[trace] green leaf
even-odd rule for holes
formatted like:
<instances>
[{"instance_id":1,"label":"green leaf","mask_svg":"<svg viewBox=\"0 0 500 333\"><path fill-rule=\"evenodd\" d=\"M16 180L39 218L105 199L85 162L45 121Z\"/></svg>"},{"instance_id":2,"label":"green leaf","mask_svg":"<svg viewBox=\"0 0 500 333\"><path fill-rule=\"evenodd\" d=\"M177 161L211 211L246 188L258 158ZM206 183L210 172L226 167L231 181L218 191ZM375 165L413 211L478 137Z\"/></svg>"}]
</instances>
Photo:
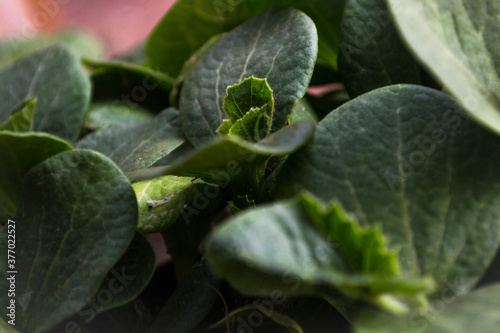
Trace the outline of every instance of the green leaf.
<instances>
[{"instance_id":1,"label":"green leaf","mask_svg":"<svg viewBox=\"0 0 500 333\"><path fill-rule=\"evenodd\" d=\"M149 331L151 333L159 332L180 333L185 333L192 332L193 330L209 312L218 294L218 289L221 282L213 276L204 260L194 266L189 274L170 298L160 312L156 320Z\"/></svg>"},{"instance_id":2,"label":"green leaf","mask_svg":"<svg viewBox=\"0 0 500 333\"><path fill-rule=\"evenodd\" d=\"M31 98L22 102L16 107L7 121L0 125L0 131L22 132L26 132L31 131L33 123L34 115L37 99L35 98Z\"/></svg>"},{"instance_id":3,"label":"green leaf","mask_svg":"<svg viewBox=\"0 0 500 333\"><path fill-rule=\"evenodd\" d=\"M267 79L260 79L253 77L246 79L239 83L227 88L227 93L224 99L223 109L229 117L231 122L235 123L239 120L245 117L245 116L252 108L259 108L273 101L273 92L267 83Z\"/></svg>"},{"instance_id":4,"label":"green leaf","mask_svg":"<svg viewBox=\"0 0 500 333\"><path fill-rule=\"evenodd\" d=\"M250 6L254 12L259 12L273 6L289 6L294 7L302 11L310 17L314 22L318 31L319 48L318 57L326 62L333 68L337 69L337 58L339 51L340 33L341 21L345 3L349 1L343 0L310 0L306 1L300 0L247 0Z\"/></svg>"},{"instance_id":5,"label":"green leaf","mask_svg":"<svg viewBox=\"0 0 500 333\"><path fill-rule=\"evenodd\" d=\"M260 79L252 77L244 80L240 83L227 88L227 93L224 99L223 109L230 119L223 122L219 128L218 133L236 135L248 141L257 142L268 136L271 129L274 107L273 92L267 83L266 79Z\"/></svg>"},{"instance_id":6,"label":"green leaf","mask_svg":"<svg viewBox=\"0 0 500 333\"><path fill-rule=\"evenodd\" d=\"M203 196L205 191L211 194L215 191L218 192L215 186L204 182L200 180L192 179L192 177L163 176L148 180L134 183L133 185L138 201L139 213L138 230L145 233L151 233L160 232L166 229L176 221L183 213L186 205L191 205L196 196Z\"/></svg>"},{"instance_id":7,"label":"green leaf","mask_svg":"<svg viewBox=\"0 0 500 333\"><path fill-rule=\"evenodd\" d=\"M121 127L142 124L152 120L154 116L152 113L142 108L129 106L125 104L121 104L117 102L102 102L91 105L87 113L85 123L85 127L92 130Z\"/></svg>"},{"instance_id":8,"label":"green leaf","mask_svg":"<svg viewBox=\"0 0 500 333\"><path fill-rule=\"evenodd\" d=\"M414 313L409 317L392 317L385 314L369 311L363 312L355 325L355 332L360 333L398 333L402 332L413 333L457 333L480 332L491 332L495 330L494 327L499 327L500 323L500 284L482 288L464 296L457 297L455 294L446 292L439 301L435 302L435 307L431 310L427 312L422 311Z\"/></svg>"},{"instance_id":9,"label":"green leaf","mask_svg":"<svg viewBox=\"0 0 500 333\"><path fill-rule=\"evenodd\" d=\"M421 63L444 85L447 91L451 92L469 114L477 121L495 132L500 134L500 44L498 40L498 32L500 28L500 4L494 0L470 0L458 1L434 0L422 2L410 1L397 1L387 0L397 26L407 44Z\"/></svg>"},{"instance_id":10,"label":"green leaf","mask_svg":"<svg viewBox=\"0 0 500 333\"><path fill-rule=\"evenodd\" d=\"M360 228L355 220L345 214L339 204L332 204L326 209L320 206L314 198L303 196L296 200L281 202L243 212L218 228L207 240L205 246L205 255L210 266L216 274L227 279L240 292L256 296L268 296L267 291L275 289L281 290L287 296L309 295L327 297L340 293L353 298L361 298L395 311L406 308L402 305L395 303L390 305L383 303L394 295L409 295L418 296L432 288L432 281L425 279L417 279L400 275L395 252L388 250L380 230L376 228ZM296 286L286 285L286 281L290 282L292 276Z\"/></svg>"},{"instance_id":11,"label":"green leaf","mask_svg":"<svg viewBox=\"0 0 500 333\"><path fill-rule=\"evenodd\" d=\"M57 43L66 47L80 57L84 57L88 58L97 59L101 58L103 54L103 48L99 41L87 34L80 31L68 31L55 34L40 35L34 38L25 38L25 36L18 36L11 34L8 39L0 40L0 70L22 57L28 54Z\"/></svg>"},{"instance_id":12,"label":"green leaf","mask_svg":"<svg viewBox=\"0 0 500 333\"><path fill-rule=\"evenodd\" d=\"M103 312L120 306L126 304L139 295L149 282L155 270L155 254L148 240L137 231L126 251L119 260L108 273L102 282L98 290L87 305L83 309L78 312L78 317L86 322L90 322L98 315Z\"/></svg>"},{"instance_id":13,"label":"green leaf","mask_svg":"<svg viewBox=\"0 0 500 333\"><path fill-rule=\"evenodd\" d=\"M500 158L490 153L500 148L500 143L497 138L465 118L463 112L450 96L429 88L409 85L399 85L379 89L350 101L331 113L318 124L315 135L309 145L288 159L280 175L280 180L276 190L278 197L287 197L305 190L326 202L337 198L347 211L355 215L362 226L380 225L391 246L400 249L399 261L404 273L410 275L432 275L440 288L448 282L457 283L463 292L471 287L487 268L495 253L500 241L500 175L496 172L500 167Z\"/></svg>"},{"instance_id":14,"label":"green leaf","mask_svg":"<svg viewBox=\"0 0 500 333\"><path fill-rule=\"evenodd\" d=\"M380 87L401 83L408 83L417 84L421 83L419 68L415 61L400 38L393 22L393 18L388 9L385 0L353 0L346 3L342 24L340 50L338 64L342 80L349 94L353 98Z\"/></svg>"},{"instance_id":15,"label":"green leaf","mask_svg":"<svg viewBox=\"0 0 500 333\"><path fill-rule=\"evenodd\" d=\"M25 100L33 97L37 98L36 108L33 125L33 131L46 132L71 142L75 142L84 123L85 114L90 98L90 82L77 57L64 48L57 46L53 46L26 56L0 72L0 80L2 84L0 88L0 123L4 122L9 117L12 110L20 103Z\"/></svg>"},{"instance_id":16,"label":"green leaf","mask_svg":"<svg viewBox=\"0 0 500 333\"><path fill-rule=\"evenodd\" d=\"M264 176L266 161L273 155L287 155L297 150L308 141L314 129L314 124L306 121L292 124L256 143L250 143L236 136L223 136L189 153L170 166L152 168L145 170L140 170L130 175L130 180L136 180L152 178L165 174L184 176L199 177L224 187L230 186L238 194L248 194L247 191L255 191L259 187Z\"/></svg>"},{"instance_id":17,"label":"green leaf","mask_svg":"<svg viewBox=\"0 0 500 333\"><path fill-rule=\"evenodd\" d=\"M25 177L21 204L15 217L16 233L16 264L14 269L18 271L16 282L17 310L16 326L23 332L45 332L83 307L87 301L98 289L105 276L127 249L135 233L137 217L137 206L133 189L125 177L109 159L98 153L90 151L71 151L59 154L34 167ZM2 269L0 287L7 291L7 272ZM7 237L3 231L1 244L2 252L7 254ZM7 294L3 292L0 298L2 307L6 306Z\"/></svg>"},{"instance_id":18,"label":"green leaf","mask_svg":"<svg viewBox=\"0 0 500 333\"><path fill-rule=\"evenodd\" d=\"M79 141L77 147L81 149L92 149L100 152L111 158L122 170L127 176L134 171L148 167L168 154L183 143L184 141L179 121L178 113L175 109L169 108L161 113L152 121L148 123L131 127L113 128L99 131L91 134Z\"/></svg>"},{"instance_id":19,"label":"green leaf","mask_svg":"<svg viewBox=\"0 0 500 333\"><path fill-rule=\"evenodd\" d=\"M251 305L247 305L237 309L233 311L229 314L229 318L233 323L238 318L251 316L253 314L257 313L261 313L271 320L275 323L287 329L291 333L303 333L303 331L299 324L296 321L285 315L272 310L266 308L262 306ZM212 329L215 328L220 328L225 327L226 323L228 319L225 317L218 322L209 327Z\"/></svg>"},{"instance_id":20,"label":"green leaf","mask_svg":"<svg viewBox=\"0 0 500 333\"><path fill-rule=\"evenodd\" d=\"M286 124L289 116L298 100L305 94L313 69L317 52L317 37L314 23L304 14L295 9L285 8L273 8L250 20L224 36L210 49L191 71L186 79L181 92L180 109L181 119L188 138L193 145L199 146L216 136L216 131L227 117L222 108L227 87L239 83L244 79L252 76L266 79L275 96L275 108L271 133L277 131Z\"/></svg>"},{"instance_id":21,"label":"green leaf","mask_svg":"<svg viewBox=\"0 0 500 333\"><path fill-rule=\"evenodd\" d=\"M252 16L252 12L248 9L246 1L220 0L178 0L169 10L154 29L150 35L146 45L146 51L149 58L149 64L174 77L178 75L183 65L197 49L201 47L210 38L233 28Z\"/></svg>"},{"instance_id":22,"label":"green leaf","mask_svg":"<svg viewBox=\"0 0 500 333\"><path fill-rule=\"evenodd\" d=\"M24 133L0 132L0 170L2 170L0 178L0 215L2 218L11 217L16 213L17 207L21 194L24 175L34 166L52 156L65 151L72 150L71 146L63 140L44 133Z\"/></svg>"}]
</instances>

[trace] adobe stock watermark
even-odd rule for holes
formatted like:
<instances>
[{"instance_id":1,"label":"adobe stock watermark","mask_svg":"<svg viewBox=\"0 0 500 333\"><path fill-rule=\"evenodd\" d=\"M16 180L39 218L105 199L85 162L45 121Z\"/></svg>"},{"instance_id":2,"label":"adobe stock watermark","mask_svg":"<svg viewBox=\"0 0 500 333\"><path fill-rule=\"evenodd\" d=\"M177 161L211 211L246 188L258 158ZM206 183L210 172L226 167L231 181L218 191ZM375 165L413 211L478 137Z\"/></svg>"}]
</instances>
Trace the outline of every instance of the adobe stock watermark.
<instances>
[{"instance_id":1,"label":"adobe stock watermark","mask_svg":"<svg viewBox=\"0 0 500 333\"><path fill-rule=\"evenodd\" d=\"M95 295L87 300L87 304L83 309L78 312L78 316L82 319L83 323L89 324L103 308L111 304L115 296L121 293L137 276L127 274L125 266L119 271L114 268L109 272L113 277L109 279L105 285L102 285ZM69 321L64 324L64 331L57 333L81 333L83 332L78 323L74 321Z\"/></svg>"},{"instance_id":2,"label":"adobe stock watermark","mask_svg":"<svg viewBox=\"0 0 500 333\"><path fill-rule=\"evenodd\" d=\"M61 12L61 6L66 5L72 1L70 0L37 0L37 4L40 9L29 15L29 17L23 16L21 19L22 25L20 30L18 33L10 32L7 37L15 51L18 47L14 41L31 39L35 37L40 30L49 25L52 19L56 17Z\"/></svg>"}]
</instances>

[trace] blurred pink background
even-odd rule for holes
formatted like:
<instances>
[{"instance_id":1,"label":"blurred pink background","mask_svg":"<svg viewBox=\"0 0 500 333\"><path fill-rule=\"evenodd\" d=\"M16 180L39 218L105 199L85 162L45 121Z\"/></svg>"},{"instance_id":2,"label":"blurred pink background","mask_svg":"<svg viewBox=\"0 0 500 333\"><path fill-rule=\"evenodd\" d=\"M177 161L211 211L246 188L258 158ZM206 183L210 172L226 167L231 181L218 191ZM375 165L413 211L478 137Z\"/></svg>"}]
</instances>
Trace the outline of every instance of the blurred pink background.
<instances>
[{"instance_id":1,"label":"blurred pink background","mask_svg":"<svg viewBox=\"0 0 500 333\"><path fill-rule=\"evenodd\" d=\"M0 37L5 37L14 34L25 36L30 34L34 31L50 31L67 27L77 27L99 36L108 48L108 54L114 54L126 51L139 43L144 39L159 20L176 0L0 0Z\"/></svg>"}]
</instances>

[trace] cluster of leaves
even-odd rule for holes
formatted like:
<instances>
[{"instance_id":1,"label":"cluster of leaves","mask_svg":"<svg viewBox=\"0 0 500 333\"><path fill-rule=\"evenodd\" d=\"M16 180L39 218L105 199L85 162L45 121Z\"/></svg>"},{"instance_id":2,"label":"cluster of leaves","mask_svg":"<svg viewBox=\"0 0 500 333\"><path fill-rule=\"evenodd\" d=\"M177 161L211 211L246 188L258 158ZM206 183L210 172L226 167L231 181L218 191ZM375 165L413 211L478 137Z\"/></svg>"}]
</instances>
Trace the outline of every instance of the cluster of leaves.
<instances>
[{"instance_id":1,"label":"cluster of leaves","mask_svg":"<svg viewBox=\"0 0 500 333\"><path fill-rule=\"evenodd\" d=\"M179 0L153 30L143 50L105 62L97 44L77 33L0 44L0 222L15 221L15 260L0 262L2 332L131 332L252 331L329 332L343 328L359 332L492 332L500 323L500 285L494 283L475 290L488 269L487 281L498 282L495 256L500 244L500 104L500 3L494 0L431 1L363 0L236 0L215 1ZM156 308L140 298L155 272L155 255L144 234L161 233L173 262L177 284L176 291ZM308 86L342 81L344 89L318 97L306 96ZM15 327L9 311L9 271L17 271ZM10 235L6 229L0 234L0 252L7 259ZM227 300L225 319L222 311L217 296Z\"/></svg>"}]
</instances>

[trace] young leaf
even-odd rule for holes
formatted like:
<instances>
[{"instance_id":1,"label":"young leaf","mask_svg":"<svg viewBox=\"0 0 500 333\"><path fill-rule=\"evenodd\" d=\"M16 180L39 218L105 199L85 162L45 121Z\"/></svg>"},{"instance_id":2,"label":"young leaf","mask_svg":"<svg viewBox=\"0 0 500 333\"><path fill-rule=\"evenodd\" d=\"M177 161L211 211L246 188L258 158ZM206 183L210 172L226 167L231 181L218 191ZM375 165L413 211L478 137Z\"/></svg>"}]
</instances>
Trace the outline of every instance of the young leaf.
<instances>
[{"instance_id":1,"label":"young leaf","mask_svg":"<svg viewBox=\"0 0 500 333\"><path fill-rule=\"evenodd\" d=\"M244 80L240 83L227 88L227 93L224 99L223 109L230 118L223 121L217 132L221 134L229 134L239 136L245 140L253 142L257 142L268 136L271 129L274 107L273 92L267 83L266 79L260 79L252 77Z\"/></svg>"},{"instance_id":2,"label":"young leaf","mask_svg":"<svg viewBox=\"0 0 500 333\"><path fill-rule=\"evenodd\" d=\"M201 47L210 38L233 28L252 16L245 1L221 0L178 0L161 20L150 35L146 45L146 51L149 58L149 65L162 71L174 77L178 75L183 65L197 49Z\"/></svg>"},{"instance_id":3,"label":"young leaf","mask_svg":"<svg viewBox=\"0 0 500 333\"><path fill-rule=\"evenodd\" d=\"M36 109L33 124L33 131L46 132L72 142L76 141L84 122L85 113L90 99L90 83L88 77L76 56L60 46L53 46L31 54L19 60L0 72L0 101L0 124L8 119L12 110L21 102L32 97L37 98Z\"/></svg>"},{"instance_id":4,"label":"young leaf","mask_svg":"<svg viewBox=\"0 0 500 333\"><path fill-rule=\"evenodd\" d=\"M499 327L500 323L500 284L496 284L491 286L485 287L463 296L458 297L452 294L446 294L440 301L435 304L435 308L428 311L420 311L404 317L392 317L386 314L367 311L361 314L359 319L355 322L355 333L398 333L402 332L413 333L458 333L481 332L493 332L495 327Z\"/></svg>"},{"instance_id":5,"label":"young leaf","mask_svg":"<svg viewBox=\"0 0 500 333\"><path fill-rule=\"evenodd\" d=\"M500 134L500 44L497 37L500 26L500 7L496 0L476 0L452 1L443 0L415 1L386 0L393 15L396 24L407 44L420 61L460 102L463 108L477 121L495 132Z\"/></svg>"},{"instance_id":6,"label":"young leaf","mask_svg":"<svg viewBox=\"0 0 500 333\"><path fill-rule=\"evenodd\" d=\"M72 150L71 146L63 140L44 133L24 133L0 132L0 170L2 170L0 177L0 218L13 217L16 212L22 189L24 176L31 168L52 156L65 151Z\"/></svg>"},{"instance_id":7,"label":"young leaf","mask_svg":"<svg viewBox=\"0 0 500 333\"><path fill-rule=\"evenodd\" d=\"M0 131L22 132L26 132L31 131L33 124L34 113L36 105L36 98L31 98L22 102L13 110L12 114L7 121L0 125Z\"/></svg>"},{"instance_id":8,"label":"young leaf","mask_svg":"<svg viewBox=\"0 0 500 333\"><path fill-rule=\"evenodd\" d=\"M186 205L191 205L195 199L200 196L205 197L207 192L211 198L219 191L216 186L204 182L200 180L195 180L191 177L163 176L148 180L134 183L133 185L138 201L139 213L138 230L144 233L151 233L160 232L166 229L176 221L183 213Z\"/></svg>"},{"instance_id":9,"label":"young leaf","mask_svg":"<svg viewBox=\"0 0 500 333\"><path fill-rule=\"evenodd\" d=\"M112 268L128 247L136 231L137 209L135 196L131 185L115 165L107 158L96 152L79 150L61 153L35 166L25 177L21 203L14 219L16 226L16 264L13 269L17 270L16 291L19 300L16 325L21 331L38 333L47 331L66 318L82 308L90 297L97 291L108 271ZM0 286L2 290L8 290L7 270L0 272ZM7 236L4 228L0 248L7 254ZM7 293L1 293L0 302L4 308L8 302Z\"/></svg>"},{"instance_id":10,"label":"young leaf","mask_svg":"<svg viewBox=\"0 0 500 333\"><path fill-rule=\"evenodd\" d=\"M298 10L287 8L275 8L266 11L223 36L203 57L190 72L186 79L181 92L180 109L181 120L188 139L195 146L200 146L216 136L216 132L226 117L222 108L227 87L239 83L244 79L252 76L266 79L275 96L275 108L271 132L277 131L287 123L288 117L297 101L305 94L313 69L317 53L317 36L314 24L307 16Z\"/></svg>"},{"instance_id":11,"label":"young leaf","mask_svg":"<svg viewBox=\"0 0 500 333\"><path fill-rule=\"evenodd\" d=\"M377 88L394 84L403 83L417 84L421 82L418 66L399 36L393 22L393 18L384 0L353 0L346 3L342 24L340 49L338 65L342 80L349 94L353 98Z\"/></svg>"},{"instance_id":12,"label":"young leaf","mask_svg":"<svg viewBox=\"0 0 500 333\"><path fill-rule=\"evenodd\" d=\"M100 152L111 158L122 170L127 176L136 170L148 167L161 159L183 143L184 140L180 126L178 114L176 110L169 108L161 113L152 121L144 124L131 127L106 129L91 134L78 142L77 148L82 149L92 149Z\"/></svg>"},{"instance_id":13,"label":"young leaf","mask_svg":"<svg viewBox=\"0 0 500 333\"><path fill-rule=\"evenodd\" d=\"M409 85L397 85L378 89L348 102L330 114L319 123L313 140L303 149L290 157L283 168L276 190L278 197L286 197L306 190L326 202L337 198L348 212L353 213L363 226L380 224L391 245L400 249L399 261L404 273L411 275L432 275L440 288L449 281L458 281L463 292L472 287L488 266L498 248L500 237L500 175L497 171L500 167L500 157L490 154L500 148L500 142L496 137L465 118L463 112L450 96L429 88Z\"/></svg>"},{"instance_id":14,"label":"young leaf","mask_svg":"<svg viewBox=\"0 0 500 333\"><path fill-rule=\"evenodd\" d=\"M353 298L361 298L380 305L390 295L410 295L417 296L432 289L432 282L427 279L417 279L400 275L396 253L388 250L380 230L376 228L360 228L355 220L345 214L340 206L334 204L325 209L321 208L315 199L308 196L303 196L296 200L278 202L271 205L242 212L216 230L207 240L205 246L205 255L210 266L216 274L227 279L231 285L241 292L255 296L266 296L266 290L278 289L288 296L309 295L324 297L340 293ZM285 282L289 282L292 276L295 283L287 286Z\"/></svg>"}]
</instances>

